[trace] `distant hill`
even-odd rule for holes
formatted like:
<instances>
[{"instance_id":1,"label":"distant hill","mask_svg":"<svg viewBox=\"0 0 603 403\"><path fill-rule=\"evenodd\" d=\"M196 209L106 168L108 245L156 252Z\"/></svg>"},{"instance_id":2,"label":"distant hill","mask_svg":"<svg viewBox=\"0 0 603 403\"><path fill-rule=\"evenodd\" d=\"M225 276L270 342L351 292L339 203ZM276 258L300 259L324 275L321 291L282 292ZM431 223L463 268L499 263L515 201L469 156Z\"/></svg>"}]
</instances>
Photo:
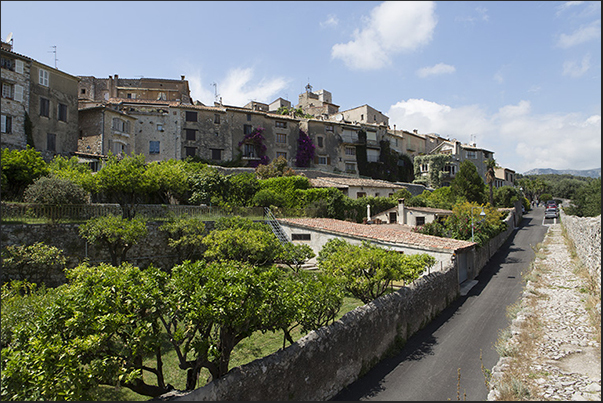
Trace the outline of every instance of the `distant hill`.
<instances>
[{"instance_id":1,"label":"distant hill","mask_svg":"<svg viewBox=\"0 0 603 403\"><path fill-rule=\"evenodd\" d=\"M592 169L588 170L574 170L570 169L564 170L559 170L548 168L536 168L523 173L524 176L531 175L556 174L570 174L570 175L587 177L596 178L601 177L601 168Z\"/></svg>"}]
</instances>

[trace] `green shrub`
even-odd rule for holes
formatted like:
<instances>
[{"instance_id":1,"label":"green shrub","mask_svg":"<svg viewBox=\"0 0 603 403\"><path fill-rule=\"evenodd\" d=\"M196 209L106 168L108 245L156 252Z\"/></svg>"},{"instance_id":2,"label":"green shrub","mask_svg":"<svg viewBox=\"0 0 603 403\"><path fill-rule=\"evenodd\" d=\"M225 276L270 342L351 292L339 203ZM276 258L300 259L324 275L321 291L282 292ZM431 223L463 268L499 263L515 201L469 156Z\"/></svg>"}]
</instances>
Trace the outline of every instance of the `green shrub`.
<instances>
[{"instance_id":1,"label":"green shrub","mask_svg":"<svg viewBox=\"0 0 603 403\"><path fill-rule=\"evenodd\" d=\"M85 204L88 200L88 193L82 187L71 180L55 177L42 177L35 180L33 184L29 185L24 192L24 202L29 203L35 203L53 205Z\"/></svg>"}]
</instances>

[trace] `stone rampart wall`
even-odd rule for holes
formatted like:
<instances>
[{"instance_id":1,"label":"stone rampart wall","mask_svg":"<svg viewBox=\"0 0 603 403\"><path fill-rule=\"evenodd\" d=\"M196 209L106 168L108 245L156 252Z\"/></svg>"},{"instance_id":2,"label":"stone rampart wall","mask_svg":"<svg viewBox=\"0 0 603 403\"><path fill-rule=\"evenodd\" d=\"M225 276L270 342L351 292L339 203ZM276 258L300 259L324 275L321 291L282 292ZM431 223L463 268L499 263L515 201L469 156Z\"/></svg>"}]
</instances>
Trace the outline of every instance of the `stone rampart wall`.
<instances>
[{"instance_id":1,"label":"stone rampart wall","mask_svg":"<svg viewBox=\"0 0 603 403\"><path fill-rule=\"evenodd\" d=\"M432 320L459 295L458 275L456 266L450 266L443 272L434 272L395 292L381 297L348 313L331 325L313 331L295 343L266 357L233 369L223 377L189 393L170 400L195 401L272 401L276 400L315 401L329 400L345 387L357 379L387 355L403 345L406 340Z\"/></svg>"},{"instance_id":2,"label":"stone rampart wall","mask_svg":"<svg viewBox=\"0 0 603 403\"><path fill-rule=\"evenodd\" d=\"M601 278L601 215L594 217L581 217L566 215L561 208L560 215L560 220L568 235L574 243L578 257L582 263L596 280L600 288Z\"/></svg>"}]
</instances>

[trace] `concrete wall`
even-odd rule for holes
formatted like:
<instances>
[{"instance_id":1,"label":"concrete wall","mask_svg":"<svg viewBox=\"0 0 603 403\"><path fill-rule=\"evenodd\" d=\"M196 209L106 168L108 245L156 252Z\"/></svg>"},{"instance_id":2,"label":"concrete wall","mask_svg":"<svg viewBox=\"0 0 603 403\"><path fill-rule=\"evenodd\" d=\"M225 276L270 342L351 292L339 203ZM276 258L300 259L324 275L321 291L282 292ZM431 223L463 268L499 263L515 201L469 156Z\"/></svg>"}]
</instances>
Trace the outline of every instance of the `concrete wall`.
<instances>
[{"instance_id":1,"label":"concrete wall","mask_svg":"<svg viewBox=\"0 0 603 403\"><path fill-rule=\"evenodd\" d=\"M445 271L433 273L416 281L410 285L349 312L333 324L311 332L295 343L266 357L233 369L223 377L174 400L185 401L215 401L219 400L258 401L290 400L301 401L322 401L331 399L342 389L356 380L382 359L404 344L406 340L432 320L459 295L456 267L450 265Z\"/></svg>"},{"instance_id":2,"label":"concrete wall","mask_svg":"<svg viewBox=\"0 0 603 403\"><path fill-rule=\"evenodd\" d=\"M600 291L601 275L601 215L594 217L581 217L566 215L562 209L560 209L560 220L568 235L574 243L578 257L582 263L596 280Z\"/></svg>"}]
</instances>

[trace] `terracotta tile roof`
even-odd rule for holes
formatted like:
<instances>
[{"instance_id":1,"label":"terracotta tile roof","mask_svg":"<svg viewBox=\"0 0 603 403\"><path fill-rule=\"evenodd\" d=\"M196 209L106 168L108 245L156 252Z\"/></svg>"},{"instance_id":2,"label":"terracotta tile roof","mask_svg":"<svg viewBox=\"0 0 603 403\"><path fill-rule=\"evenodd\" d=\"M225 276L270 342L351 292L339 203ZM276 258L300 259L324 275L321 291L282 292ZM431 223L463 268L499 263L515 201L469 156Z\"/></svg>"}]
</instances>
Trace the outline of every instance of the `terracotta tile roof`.
<instances>
[{"instance_id":1,"label":"terracotta tile roof","mask_svg":"<svg viewBox=\"0 0 603 403\"><path fill-rule=\"evenodd\" d=\"M337 187L362 186L373 187L388 188L401 189L405 188L404 186L389 182L385 181L372 179L354 178L330 177L317 177L314 179L310 179L312 186L317 187ZM314 185L313 181L316 181L317 185Z\"/></svg>"},{"instance_id":2,"label":"terracotta tile roof","mask_svg":"<svg viewBox=\"0 0 603 403\"><path fill-rule=\"evenodd\" d=\"M362 238L414 246L419 248L455 251L472 247L477 244L472 242L421 234L402 229L397 225L371 225L354 223L340 220L325 218L279 218L278 221L302 227Z\"/></svg>"},{"instance_id":3,"label":"terracotta tile roof","mask_svg":"<svg viewBox=\"0 0 603 403\"><path fill-rule=\"evenodd\" d=\"M404 206L405 210L420 212L422 212L441 216L444 215L452 215L454 211L450 210L442 209L426 207L416 207ZM389 212L394 212L398 210L398 206L389 209L381 212L377 214L381 214Z\"/></svg>"}]
</instances>

